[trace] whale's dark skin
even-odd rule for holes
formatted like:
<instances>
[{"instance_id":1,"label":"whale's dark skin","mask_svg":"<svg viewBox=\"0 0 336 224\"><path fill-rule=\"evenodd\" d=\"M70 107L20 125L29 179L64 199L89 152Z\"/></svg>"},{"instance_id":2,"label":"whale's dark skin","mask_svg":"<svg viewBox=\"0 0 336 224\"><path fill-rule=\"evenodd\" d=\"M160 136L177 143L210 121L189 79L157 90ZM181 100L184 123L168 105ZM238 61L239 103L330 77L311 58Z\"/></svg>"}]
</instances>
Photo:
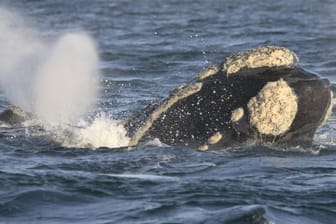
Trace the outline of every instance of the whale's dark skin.
<instances>
[{"instance_id":1,"label":"whale's dark skin","mask_svg":"<svg viewBox=\"0 0 336 224\"><path fill-rule=\"evenodd\" d=\"M332 94L330 82L326 79L322 79L316 74L309 72L298 66L292 67L267 67L246 70L230 75L221 70L213 75L200 80L194 80L194 82L202 83L202 87L199 91L179 100L174 104L162 113L151 123L149 127L137 141L140 142L155 138L166 144L197 148L206 145L205 149L244 144L273 144L290 146L311 144L316 130L323 122L328 112L332 106ZM298 109L294 120L288 130L279 135L267 135L259 133L256 129L251 126L248 121L248 115L243 117L240 121L236 123L231 121L231 117L232 111L242 106L246 115L248 101L253 97L269 82L281 80L282 78L294 91L297 97L297 105ZM150 105L143 111L130 118L125 125L130 137L137 133L139 127L143 126L146 121L150 120L153 113L163 104L168 100L167 99L156 105ZM209 144L209 138L219 132L222 138L216 143ZM174 90L173 92L170 97L174 97Z\"/></svg>"},{"instance_id":2,"label":"whale's dark skin","mask_svg":"<svg viewBox=\"0 0 336 224\"><path fill-rule=\"evenodd\" d=\"M286 69L278 69L267 69L262 72L257 71L249 71L248 74L244 74L228 78L221 72L204 79L202 89L198 92L177 102L157 119L142 138L142 140L146 140L154 138L158 138L163 142L170 145L178 145L194 147L198 147L206 143L211 136L218 131L224 136L214 147L219 147L244 143L278 143L290 145L305 145L311 143L315 132L321 123L330 105L330 95L331 87L329 81L325 79L321 79L316 75L308 72L300 68ZM246 105L249 100L258 93L267 82L279 80L280 77L289 83L290 87L294 89L299 99L298 104L298 112L292 125L289 131L280 136L261 136L246 125L245 131L237 131L230 120L231 118L231 113L235 108L242 107L246 110ZM135 127L142 122L136 119L143 119L144 113L139 117L135 117L125 125L131 135L133 127ZM151 111L155 108L151 106L144 111Z\"/></svg>"}]
</instances>

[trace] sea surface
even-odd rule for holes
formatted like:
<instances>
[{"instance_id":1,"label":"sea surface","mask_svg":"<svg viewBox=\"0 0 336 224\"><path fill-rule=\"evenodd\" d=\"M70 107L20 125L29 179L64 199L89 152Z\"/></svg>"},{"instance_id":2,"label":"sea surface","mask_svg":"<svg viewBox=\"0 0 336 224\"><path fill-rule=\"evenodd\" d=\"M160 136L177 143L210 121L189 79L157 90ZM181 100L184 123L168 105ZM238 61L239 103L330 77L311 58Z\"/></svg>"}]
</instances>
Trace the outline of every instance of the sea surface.
<instances>
[{"instance_id":1,"label":"sea surface","mask_svg":"<svg viewBox=\"0 0 336 224\"><path fill-rule=\"evenodd\" d=\"M134 224L181 223L200 223L307 224L331 224L336 222L336 117L334 112L329 121L317 131L312 147L279 148L256 145L202 152L191 148L172 147L155 141L130 149L126 147L112 148L103 145L95 147L70 147L55 141L47 134L32 134L29 128L0 127L0 223L64 223L78 224L87 223L130 223ZM264 0L215 0L211 1L195 0L143 0L139 1L115 0L77 0L65 1L43 0L0 0L0 7L20 15L38 34L41 38L54 39L67 32L86 32L94 39L98 49L100 76L99 88L100 94L96 103L96 110L115 119L123 119L146 106L167 96L172 89L191 80L204 68L220 62L231 53L269 44L274 44L290 48L298 54L302 66L336 83L336 0ZM5 93L0 93L0 101L2 110L11 104Z\"/></svg>"}]
</instances>

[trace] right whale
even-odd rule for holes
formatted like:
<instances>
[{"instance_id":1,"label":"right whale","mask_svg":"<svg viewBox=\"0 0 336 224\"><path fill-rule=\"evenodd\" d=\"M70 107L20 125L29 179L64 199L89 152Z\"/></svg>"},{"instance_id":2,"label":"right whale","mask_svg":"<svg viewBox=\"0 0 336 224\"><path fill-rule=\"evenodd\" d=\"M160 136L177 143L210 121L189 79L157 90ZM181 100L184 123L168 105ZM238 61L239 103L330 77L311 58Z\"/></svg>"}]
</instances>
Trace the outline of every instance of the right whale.
<instances>
[{"instance_id":1,"label":"right whale","mask_svg":"<svg viewBox=\"0 0 336 224\"><path fill-rule=\"evenodd\" d=\"M298 64L299 59L296 54L287 48L275 46L265 46L229 56L219 65L209 67L202 72L191 82L172 91L169 97L156 104L150 105L143 110L136 113L125 121L124 125L131 140L129 145L133 146L145 141L156 138L169 145L198 148L202 150L213 149L229 146L245 144L266 144L291 146L311 144L316 129L326 121L331 113L333 105L333 94L330 82L326 79L322 79L316 74L303 69Z\"/></svg>"}]
</instances>

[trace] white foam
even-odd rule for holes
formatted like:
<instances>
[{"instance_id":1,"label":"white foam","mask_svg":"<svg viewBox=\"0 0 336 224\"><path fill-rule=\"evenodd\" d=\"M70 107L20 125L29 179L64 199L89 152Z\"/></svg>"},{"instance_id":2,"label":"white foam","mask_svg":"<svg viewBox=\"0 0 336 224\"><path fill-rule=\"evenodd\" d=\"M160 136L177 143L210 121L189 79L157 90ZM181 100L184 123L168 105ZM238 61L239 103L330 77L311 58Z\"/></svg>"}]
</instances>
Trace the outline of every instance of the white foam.
<instances>
[{"instance_id":1,"label":"white foam","mask_svg":"<svg viewBox=\"0 0 336 224\"><path fill-rule=\"evenodd\" d=\"M101 174L103 175L112 177L123 178L134 179L138 179L154 181L158 181L162 180L167 181L177 181L180 179L176 177L164 176L159 175L145 174L115 174L109 173L107 174Z\"/></svg>"},{"instance_id":2,"label":"white foam","mask_svg":"<svg viewBox=\"0 0 336 224\"><path fill-rule=\"evenodd\" d=\"M166 144L161 142L159 138L154 138L154 139L146 141L143 145L143 146L148 147L148 146L153 147L170 147L170 146Z\"/></svg>"},{"instance_id":3,"label":"white foam","mask_svg":"<svg viewBox=\"0 0 336 224\"><path fill-rule=\"evenodd\" d=\"M86 121L81 121L75 126L71 125L65 126L66 125L56 126L45 126L45 127L56 142L60 143L64 147L69 147L90 148L95 149L101 147L116 148L127 147L129 142L129 137L127 137L125 127L119 123L121 122L111 118L103 114L101 114L95 118L92 122Z\"/></svg>"}]
</instances>

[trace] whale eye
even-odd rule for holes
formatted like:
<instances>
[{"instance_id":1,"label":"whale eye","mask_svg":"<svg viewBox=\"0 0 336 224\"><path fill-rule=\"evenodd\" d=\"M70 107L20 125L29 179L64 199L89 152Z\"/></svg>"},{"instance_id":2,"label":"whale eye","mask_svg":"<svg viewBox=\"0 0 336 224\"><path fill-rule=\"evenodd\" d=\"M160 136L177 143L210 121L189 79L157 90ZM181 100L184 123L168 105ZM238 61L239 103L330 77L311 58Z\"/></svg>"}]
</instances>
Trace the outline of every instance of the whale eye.
<instances>
[{"instance_id":1,"label":"whale eye","mask_svg":"<svg viewBox=\"0 0 336 224\"><path fill-rule=\"evenodd\" d=\"M256 128L259 133L263 134L276 136L285 133L290 127L295 118L298 108L297 100L297 96L288 84L282 79L274 82L268 82L260 91L256 96L251 98L248 103L249 118L249 122L251 126Z\"/></svg>"}]
</instances>

